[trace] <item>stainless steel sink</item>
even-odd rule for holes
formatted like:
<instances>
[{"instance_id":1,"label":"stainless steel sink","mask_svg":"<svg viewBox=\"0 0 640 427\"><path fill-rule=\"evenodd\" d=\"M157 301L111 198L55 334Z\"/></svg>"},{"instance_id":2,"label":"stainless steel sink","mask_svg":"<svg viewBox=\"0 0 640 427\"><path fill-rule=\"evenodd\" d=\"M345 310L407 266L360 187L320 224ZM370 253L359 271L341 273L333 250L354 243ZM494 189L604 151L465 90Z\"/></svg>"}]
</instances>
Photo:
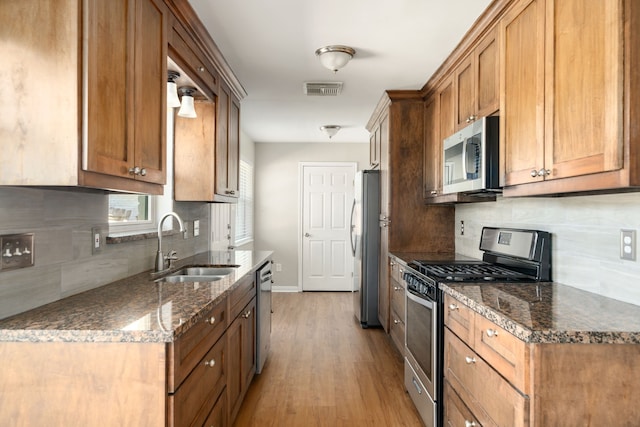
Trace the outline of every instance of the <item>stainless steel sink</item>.
<instances>
[{"instance_id":1,"label":"stainless steel sink","mask_svg":"<svg viewBox=\"0 0 640 427\"><path fill-rule=\"evenodd\" d=\"M225 277L234 272L234 268L240 267L237 265L225 265L223 266L213 265L211 266L194 266L184 267L168 275L154 280L158 282L181 283L186 282L211 282L220 280Z\"/></svg>"}]
</instances>

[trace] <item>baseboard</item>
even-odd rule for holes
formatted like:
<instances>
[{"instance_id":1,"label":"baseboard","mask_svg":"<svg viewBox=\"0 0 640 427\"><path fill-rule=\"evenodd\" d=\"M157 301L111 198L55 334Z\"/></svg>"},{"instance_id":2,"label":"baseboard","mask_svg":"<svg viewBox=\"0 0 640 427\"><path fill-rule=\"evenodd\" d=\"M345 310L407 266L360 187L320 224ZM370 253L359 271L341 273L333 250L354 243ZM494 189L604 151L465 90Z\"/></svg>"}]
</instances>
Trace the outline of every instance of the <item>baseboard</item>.
<instances>
[{"instance_id":1,"label":"baseboard","mask_svg":"<svg viewBox=\"0 0 640 427\"><path fill-rule=\"evenodd\" d=\"M300 292L299 288L296 286L272 286L272 292Z\"/></svg>"}]
</instances>

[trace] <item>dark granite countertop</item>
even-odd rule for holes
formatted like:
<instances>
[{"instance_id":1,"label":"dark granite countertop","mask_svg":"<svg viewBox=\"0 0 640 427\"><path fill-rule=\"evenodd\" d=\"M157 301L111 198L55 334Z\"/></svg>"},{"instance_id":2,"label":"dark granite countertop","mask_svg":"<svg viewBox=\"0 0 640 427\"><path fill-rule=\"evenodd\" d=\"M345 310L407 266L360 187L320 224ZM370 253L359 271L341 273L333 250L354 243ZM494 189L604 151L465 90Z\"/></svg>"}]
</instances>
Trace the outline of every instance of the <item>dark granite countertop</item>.
<instances>
[{"instance_id":1,"label":"dark granite countertop","mask_svg":"<svg viewBox=\"0 0 640 427\"><path fill-rule=\"evenodd\" d=\"M473 310L492 321L522 340L529 343L622 343L640 344L640 306L627 303L558 283L546 282L542 283L454 283L439 284L442 290Z\"/></svg>"},{"instance_id":2,"label":"dark granite countertop","mask_svg":"<svg viewBox=\"0 0 640 427\"><path fill-rule=\"evenodd\" d=\"M231 274L218 281L210 282L192 282L178 283L154 282L149 271L132 276L95 289L84 292L5 319L0 320L0 341L27 342L171 342L181 335L203 315L229 293L240 278L255 271L273 254L269 251L245 251L215 252L211 251L180 260L172 270L189 265L239 265Z\"/></svg>"}]
</instances>

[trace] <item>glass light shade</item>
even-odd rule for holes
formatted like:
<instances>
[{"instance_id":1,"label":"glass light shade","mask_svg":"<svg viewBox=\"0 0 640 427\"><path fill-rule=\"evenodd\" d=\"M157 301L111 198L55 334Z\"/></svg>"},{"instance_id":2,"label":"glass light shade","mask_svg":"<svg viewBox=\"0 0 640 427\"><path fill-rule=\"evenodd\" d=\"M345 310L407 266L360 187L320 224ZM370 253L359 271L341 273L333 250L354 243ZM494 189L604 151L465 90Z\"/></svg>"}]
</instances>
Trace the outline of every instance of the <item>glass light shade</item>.
<instances>
[{"instance_id":1,"label":"glass light shade","mask_svg":"<svg viewBox=\"0 0 640 427\"><path fill-rule=\"evenodd\" d=\"M341 128L340 126L336 125L326 125L320 127L320 130L327 135L330 139L337 134L337 133Z\"/></svg>"},{"instance_id":2,"label":"glass light shade","mask_svg":"<svg viewBox=\"0 0 640 427\"><path fill-rule=\"evenodd\" d=\"M315 52L323 66L335 72L343 67L352 59L356 52L353 48L347 46L337 45L330 46L326 46L318 49Z\"/></svg>"},{"instance_id":3,"label":"glass light shade","mask_svg":"<svg viewBox=\"0 0 640 427\"><path fill-rule=\"evenodd\" d=\"M180 109L177 116L188 118L197 118L196 112L194 106L194 98L189 95L183 95Z\"/></svg>"},{"instance_id":4,"label":"glass light shade","mask_svg":"<svg viewBox=\"0 0 640 427\"><path fill-rule=\"evenodd\" d=\"M178 96L177 86L175 82L168 82L167 85L167 103L168 107L172 108L176 108L181 106L180 100Z\"/></svg>"}]
</instances>

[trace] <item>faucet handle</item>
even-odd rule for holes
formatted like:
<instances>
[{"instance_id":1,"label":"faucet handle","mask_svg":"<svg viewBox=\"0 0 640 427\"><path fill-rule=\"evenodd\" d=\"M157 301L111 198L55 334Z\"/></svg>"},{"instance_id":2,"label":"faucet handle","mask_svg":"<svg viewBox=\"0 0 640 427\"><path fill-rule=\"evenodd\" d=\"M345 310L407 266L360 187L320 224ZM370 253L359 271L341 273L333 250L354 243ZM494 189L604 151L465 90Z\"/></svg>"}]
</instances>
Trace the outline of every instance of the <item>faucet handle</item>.
<instances>
[{"instance_id":1,"label":"faucet handle","mask_svg":"<svg viewBox=\"0 0 640 427\"><path fill-rule=\"evenodd\" d=\"M173 261L178 259L177 253L175 250L171 250L171 251L167 253L168 254L164 256L164 260L167 261L167 268L171 268L172 264L172 260Z\"/></svg>"}]
</instances>

